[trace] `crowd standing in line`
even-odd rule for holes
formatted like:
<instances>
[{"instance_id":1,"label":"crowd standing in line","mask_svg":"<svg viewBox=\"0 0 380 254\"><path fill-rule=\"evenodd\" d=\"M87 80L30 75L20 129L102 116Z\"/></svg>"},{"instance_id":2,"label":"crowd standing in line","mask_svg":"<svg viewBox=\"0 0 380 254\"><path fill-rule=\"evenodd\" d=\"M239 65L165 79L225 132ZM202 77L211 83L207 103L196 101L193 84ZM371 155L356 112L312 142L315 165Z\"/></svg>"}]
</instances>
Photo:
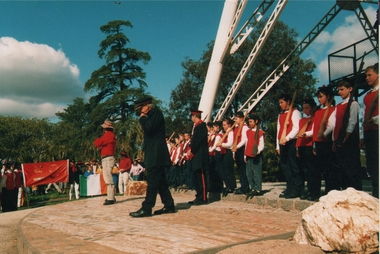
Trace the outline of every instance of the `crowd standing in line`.
<instances>
[{"instance_id":1,"label":"crowd standing in line","mask_svg":"<svg viewBox=\"0 0 380 254\"><path fill-rule=\"evenodd\" d=\"M190 118L193 123L193 130L165 137L165 123L161 110L152 103L152 97L145 97L135 103L144 133L144 149L147 172L146 177L148 184L146 197L139 211L129 213L133 217L151 217L158 193L161 197L164 207L153 214L173 213L177 212L169 188L195 189L195 199L188 204L202 205L215 201L215 197L232 193L250 196L262 195L262 169L265 133L260 127L261 118L255 113L236 112L233 120L229 118L206 124L201 118L202 110L191 110ZM378 64L366 68L366 80L371 89L364 97L362 131L359 131L359 119L360 105L353 98L354 87L346 81L337 82L337 90L342 102L336 105L332 89L326 86L319 87L316 92L319 108L311 97L305 98L302 103L303 118L294 103L295 95L283 93L279 98L279 106L282 111L278 116L277 127L276 146L280 159L280 167L284 174L286 182L286 188L279 198L299 198L317 202L320 197L332 190L341 190L351 187L362 191L362 182L363 170L360 163L360 149L365 151L367 171L372 181L372 195L378 199L379 176L378 105ZM93 143L99 149L102 160L101 166L95 158L90 163L86 163L84 172L78 168L74 161L70 161L69 174L69 200L75 192L75 199L79 199L79 174L87 178L94 174L102 173L107 186L107 198L103 205L111 205L116 202L115 193L123 194L130 179L143 180L145 165L136 159L132 163L130 158L126 152L122 152L120 161L117 165L115 159L116 142L112 122L107 120L101 125L104 134ZM17 210L22 201L22 173L4 161L0 176L1 203L3 212ZM51 183L45 190L40 186L32 186L32 193L48 193ZM240 184L238 189L234 169L235 162ZM58 192L63 193L65 188L53 183ZM325 192L321 193L322 176L325 181Z\"/></svg>"}]
</instances>

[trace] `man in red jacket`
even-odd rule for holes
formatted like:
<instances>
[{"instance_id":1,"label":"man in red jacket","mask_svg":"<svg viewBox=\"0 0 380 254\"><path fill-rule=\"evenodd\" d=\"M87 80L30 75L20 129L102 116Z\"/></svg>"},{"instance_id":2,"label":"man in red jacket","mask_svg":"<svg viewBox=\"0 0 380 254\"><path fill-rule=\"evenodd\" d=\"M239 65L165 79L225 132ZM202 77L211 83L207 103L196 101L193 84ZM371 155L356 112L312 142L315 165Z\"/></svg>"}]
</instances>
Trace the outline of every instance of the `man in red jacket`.
<instances>
[{"instance_id":1,"label":"man in red jacket","mask_svg":"<svg viewBox=\"0 0 380 254\"><path fill-rule=\"evenodd\" d=\"M103 174L104 180L107 186L107 198L103 205L110 205L116 202L114 190L114 184L112 176L112 170L115 164L115 160L114 155L116 148L116 138L113 132L114 128L111 121L106 120L101 126L103 129L103 135L99 138L94 141L94 145L100 150L102 160Z\"/></svg>"}]
</instances>

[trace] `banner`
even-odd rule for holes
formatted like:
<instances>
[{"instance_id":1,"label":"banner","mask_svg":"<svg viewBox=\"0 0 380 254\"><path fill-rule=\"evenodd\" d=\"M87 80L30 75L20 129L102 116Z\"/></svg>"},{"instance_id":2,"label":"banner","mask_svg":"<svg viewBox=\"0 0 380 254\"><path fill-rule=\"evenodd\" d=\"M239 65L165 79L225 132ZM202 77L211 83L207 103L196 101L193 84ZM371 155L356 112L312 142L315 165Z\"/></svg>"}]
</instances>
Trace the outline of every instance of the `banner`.
<instances>
[{"instance_id":1,"label":"banner","mask_svg":"<svg viewBox=\"0 0 380 254\"><path fill-rule=\"evenodd\" d=\"M80 184L80 196L94 196L98 195L107 194L107 186L104 181L103 174L92 174L94 175L90 175L86 178L81 175L79 176Z\"/></svg>"},{"instance_id":2,"label":"banner","mask_svg":"<svg viewBox=\"0 0 380 254\"><path fill-rule=\"evenodd\" d=\"M43 185L51 183L64 182L68 182L69 168L69 160L62 160L60 161L48 162L32 163L22 164L23 175L24 185L26 186L39 185Z\"/></svg>"}]
</instances>

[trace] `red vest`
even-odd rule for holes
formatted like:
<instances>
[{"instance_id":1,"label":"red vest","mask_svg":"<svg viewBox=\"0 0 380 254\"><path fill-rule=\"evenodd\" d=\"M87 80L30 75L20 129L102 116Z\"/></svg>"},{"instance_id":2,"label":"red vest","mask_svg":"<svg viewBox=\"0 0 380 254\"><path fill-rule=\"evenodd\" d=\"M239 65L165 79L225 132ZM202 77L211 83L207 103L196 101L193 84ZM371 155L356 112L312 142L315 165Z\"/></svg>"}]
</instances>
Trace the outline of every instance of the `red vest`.
<instances>
[{"instance_id":1,"label":"red vest","mask_svg":"<svg viewBox=\"0 0 380 254\"><path fill-rule=\"evenodd\" d=\"M6 190L14 190L16 186L15 181L15 177L14 173L10 172L7 172L5 173L6 177Z\"/></svg>"},{"instance_id":2,"label":"red vest","mask_svg":"<svg viewBox=\"0 0 380 254\"><path fill-rule=\"evenodd\" d=\"M279 120L280 128L278 132L278 140L280 140L282 135L283 130L285 123L286 118L289 112L289 111L285 112L284 112L279 115ZM291 131L293 127L292 119L292 115L294 111L293 109L289 118L289 124L287 126L286 135L288 135Z\"/></svg>"},{"instance_id":3,"label":"red vest","mask_svg":"<svg viewBox=\"0 0 380 254\"><path fill-rule=\"evenodd\" d=\"M365 119L369 112L370 106L375 96L378 91L371 91L373 92L368 92L365 96L363 100L363 102L365 105L364 119ZM378 125L377 124L373 124L369 126L367 126L363 125L363 131L373 130L377 130L378 129ZM371 117L376 116L378 116L378 100L377 100L375 109L374 110Z\"/></svg>"},{"instance_id":4,"label":"red vest","mask_svg":"<svg viewBox=\"0 0 380 254\"><path fill-rule=\"evenodd\" d=\"M176 155L176 147L172 147L170 151L171 162L174 163Z\"/></svg>"},{"instance_id":5,"label":"red vest","mask_svg":"<svg viewBox=\"0 0 380 254\"><path fill-rule=\"evenodd\" d=\"M334 129L334 140L336 141L338 138L339 133L342 127L342 123L344 115L345 112L347 107L348 103L342 104L341 103L337 105L335 109L336 111L336 121Z\"/></svg>"},{"instance_id":6,"label":"red vest","mask_svg":"<svg viewBox=\"0 0 380 254\"><path fill-rule=\"evenodd\" d=\"M317 138L321 123L326 110L328 109L326 108L322 108L324 109L318 109L315 113L313 118L312 121L314 123L313 132L313 141L316 142L325 142L329 139L325 138L321 140L320 140ZM333 112L335 108L334 106L331 106L329 109L328 115L327 115L325 127L327 126L328 120L330 116Z\"/></svg>"},{"instance_id":7,"label":"red vest","mask_svg":"<svg viewBox=\"0 0 380 254\"><path fill-rule=\"evenodd\" d=\"M226 154L227 151L225 147L224 149L221 145L220 150L221 148L220 154ZM222 143L227 143L228 139L228 134L227 137L224 139ZM222 139L223 135L222 133L221 133L218 134Z\"/></svg>"},{"instance_id":8,"label":"red vest","mask_svg":"<svg viewBox=\"0 0 380 254\"><path fill-rule=\"evenodd\" d=\"M183 148L184 160L187 161L191 159L191 158L188 157L187 154L191 149L190 145L190 141L186 141L188 142L185 142Z\"/></svg>"},{"instance_id":9,"label":"red vest","mask_svg":"<svg viewBox=\"0 0 380 254\"><path fill-rule=\"evenodd\" d=\"M22 172L18 171L13 173L15 173L15 184L16 188L20 188L22 186L21 177Z\"/></svg>"},{"instance_id":10,"label":"red vest","mask_svg":"<svg viewBox=\"0 0 380 254\"><path fill-rule=\"evenodd\" d=\"M234 142L238 134L238 132L240 128L240 126L235 126L234 131L233 129L234 137ZM241 140L242 136L242 134L241 132L236 143L237 144L239 144ZM244 123L242 129L241 127L241 131L243 130L244 126L248 126Z\"/></svg>"},{"instance_id":11,"label":"red vest","mask_svg":"<svg viewBox=\"0 0 380 254\"><path fill-rule=\"evenodd\" d=\"M214 146L216 137L217 136L216 134L212 134L210 140L208 144L208 147L211 148ZM209 156L215 156L216 153L215 150L211 152L209 152Z\"/></svg>"},{"instance_id":12,"label":"red vest","mask_svg":"<svg viewBox=\"0 0 380 254\"><path fill-rule=\"evenodd\" d=\"M256 130L249 129L246 133L247 135L247 141L245 149L245 155L248 157L253 157L252 154L253 147L256 141L255 138L256 134ZM258 135L258 146L260 143L260 139L264 134L264 133L260 128Z\"/></svg>"},{"instance_id":13,"label":"red vest","mask_svg":"<svg viewBox=\"0 0 380 254\"><path fill-rule=\"evenodd\" d=\"M313 137L298 137L296 143L296 147L308 146L312 146L313 141ZM310 119L308 118L301 118L299 122L299 130L301 130L307 122ZM313 121L310 121L305 131L309 131L312 129Z\"/></svg>"}]
</instances>

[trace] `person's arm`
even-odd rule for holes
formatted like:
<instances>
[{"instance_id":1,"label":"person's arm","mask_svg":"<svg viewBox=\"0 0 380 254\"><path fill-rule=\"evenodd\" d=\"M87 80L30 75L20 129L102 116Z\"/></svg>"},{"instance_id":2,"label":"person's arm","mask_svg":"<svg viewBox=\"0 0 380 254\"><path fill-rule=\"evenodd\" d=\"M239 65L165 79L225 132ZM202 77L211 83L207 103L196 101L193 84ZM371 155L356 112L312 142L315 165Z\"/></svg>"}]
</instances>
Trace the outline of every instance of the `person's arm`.
<instances>
[{"instance_id":1,"label":"person's arm","mask_svg":"<svg viewBox=\"0 0 380 254\"><path fill-rule=\"evenodd\" d=\"M238 149L246 144L247 138L247 131L249 128L245 125L243 125L241 134L241 140L237 145L237 149Z\"/></svg>"},{"instance_id":2,"label":"person's arm","mask_svg":"<svg viewBox=\"0 0 380 254\"><path fill-rule=\"evenodd\" d=\"M259 138L258 149L258 153L256 154L260 154L264 149L264 144L265 146L264 141L264 134Z\"/></svg>"},{"instance_id":3,"label":"person's arm","mask_svg":"<svg viewBox=\"0 0 380 254\"><path fill-rule=\"evenodd\" d=\"M292 124L292 128L290 132L286 136L286 141L288 141L297 137L299 130L299 122L301 118L301 114L298 110L294 109L292 112L292 116L291 118Z\"/></svg>"},{"instance_id":4,"label":"person's arm","mask_svg":"<svg viewBox=\"0 0 380 254\"><path fill-rule=\"evenodd\" d=\"M360 110L360 106L359 106L358 102L354 101L353 100L350 106L350 114L347 127L346 132L352 133L354 130L358 121L358 115Z\"/></svg>"},{"instance_id":5,"label":"person's arm","mask_svg":"<svg viewBox=\"0 0 380 254\"><path fill-rule=\"evenodd\" d=\"M332 132L335 127L336 117L335 109L334 107L333 111L328 119L327 127L326 128L323 134L325 137L329 135L331 132L332 134ZM330 110L332 109L331 107Z\"/></svg>"},{"instance_id":6,"label":"person's arm","mask_svg":"<svg viewBox=\"0 0 380 254\"><path fill-rule=\"evenodd\" d=\"M218 134L217 136L216 134L213 146L209 148L209 152L213 152L217 147L216 145L217 145L221 138Z\"/></svg>"},{"instance_id":7,"label":"person's arm","mask_svg":"<svg viewBox=\"0 0 380 254\"><path fill-rule=\"evenodd\" d=\"M232 147L233 143L233 131L230 131L228 134L227 138L227 142L226 143L222 143L222 147L226 149L230 149Z\"/></svg>"}]
</instances>

